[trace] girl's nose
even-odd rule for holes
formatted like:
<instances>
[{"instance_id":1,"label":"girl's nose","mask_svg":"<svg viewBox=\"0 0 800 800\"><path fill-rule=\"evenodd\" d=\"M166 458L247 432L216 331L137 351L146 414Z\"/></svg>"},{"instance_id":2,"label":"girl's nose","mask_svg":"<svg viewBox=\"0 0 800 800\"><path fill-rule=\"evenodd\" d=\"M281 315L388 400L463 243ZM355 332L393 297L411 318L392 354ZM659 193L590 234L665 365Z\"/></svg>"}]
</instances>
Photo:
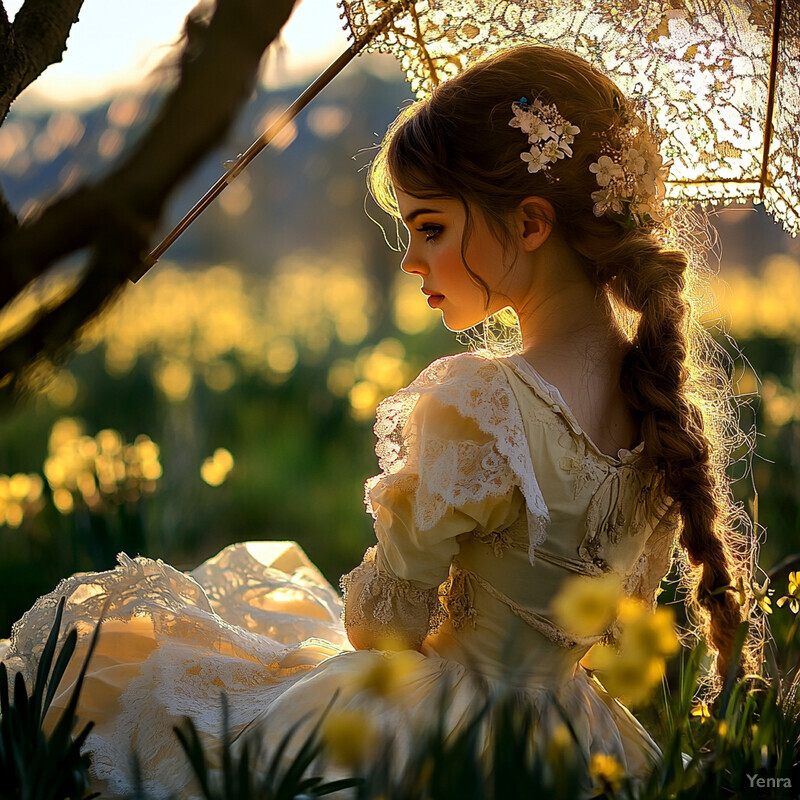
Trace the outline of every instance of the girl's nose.
<instances>
[{"instance_id":1,"label":"girl's nose","mask_svg":"<svg viewBox=\"0 0 800 800\"><path fill-rule=\"evenodd\" d=\"M409 245L406 250L401 263L401 269L408 274L427 274L427 267L424 263L416 254L413 246Z\"/></svg>"}]
</instances>

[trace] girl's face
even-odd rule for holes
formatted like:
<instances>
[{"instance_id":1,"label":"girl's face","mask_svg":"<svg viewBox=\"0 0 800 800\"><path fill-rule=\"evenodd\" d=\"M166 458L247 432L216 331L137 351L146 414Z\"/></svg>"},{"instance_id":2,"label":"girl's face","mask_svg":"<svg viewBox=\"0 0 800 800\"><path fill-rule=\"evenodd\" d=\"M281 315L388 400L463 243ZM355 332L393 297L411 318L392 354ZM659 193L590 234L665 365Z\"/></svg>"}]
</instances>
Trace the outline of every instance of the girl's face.
<instances>
[{"instance_id":1,"label":"girl's face","mask_svg":"<svg viewBox=\"0 0 800 800\"><path fill-rule=\"evenodd\" d=\"M494 235L479 212L471 212L471 233L466 250L466 261L472 271L485 281L493 294L487 309L485 289L473 281L467 270L461 251L466 215L462 203L456 199L428 199L415 197L395 188L401 215L409 236L409 242L401 266L405 272L421 276L421 291L427 295L430 307L441 309L445 326L452 331L462 331L481 322L488 316L509 305L509 299L494 294L502 291L510 276L504 264L509 255Z\"/></svg>"}]
</instances>

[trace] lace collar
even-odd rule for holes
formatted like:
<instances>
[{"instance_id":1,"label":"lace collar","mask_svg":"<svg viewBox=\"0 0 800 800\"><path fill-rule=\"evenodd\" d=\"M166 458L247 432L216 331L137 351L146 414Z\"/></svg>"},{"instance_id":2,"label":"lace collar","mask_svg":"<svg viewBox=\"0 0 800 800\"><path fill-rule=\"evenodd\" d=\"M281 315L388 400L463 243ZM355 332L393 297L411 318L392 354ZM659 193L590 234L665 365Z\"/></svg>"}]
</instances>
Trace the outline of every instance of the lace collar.
<instances>
[{"instance_id":1,"label":"lace collar","mask_svg":"<svg viewBox=\"0 0 800 800\"><path fill-rule=\"evenodd\" d=\"M583 438L589 450L605 462L615 465L627 464L638 459L644 449L644 441L631 450L623 448L619 449L616 457L602 451L597 446L582 428L558 389L544 379L528 361L520 354L514 354L503 359L523 381L533 389L539 397L543 400L557 413L563 417L575 435Z\"/></svg>"}]
</instances>

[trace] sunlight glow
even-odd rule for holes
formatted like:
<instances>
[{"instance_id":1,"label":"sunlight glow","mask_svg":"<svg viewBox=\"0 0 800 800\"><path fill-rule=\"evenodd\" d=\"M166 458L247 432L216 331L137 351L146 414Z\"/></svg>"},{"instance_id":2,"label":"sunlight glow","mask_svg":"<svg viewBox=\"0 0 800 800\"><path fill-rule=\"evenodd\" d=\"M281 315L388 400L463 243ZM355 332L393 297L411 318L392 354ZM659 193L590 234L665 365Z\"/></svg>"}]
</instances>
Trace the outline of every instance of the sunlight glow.
<instances>
[{"instance_id":1,"label":"sunlight glow","mask_svg":"<svg viewBox=\"0 0 800 800\"><path fill-rule=\"evenodd\" d=\"M185 17L195 4L192 0L85 0L78 21L72 28L62 62L50 66L43 75L24 95L27 100L42 104L85 104L137 85L170 54L171 47L180 35ZM276 85L302 80L310 73L319 71L347 47L347 42L335 0L302 0L282 33L282 40L266 60L265 82ZM25 0L5 0L4 5L11 19L15 16Z\"/></svg>"}]
</instances>

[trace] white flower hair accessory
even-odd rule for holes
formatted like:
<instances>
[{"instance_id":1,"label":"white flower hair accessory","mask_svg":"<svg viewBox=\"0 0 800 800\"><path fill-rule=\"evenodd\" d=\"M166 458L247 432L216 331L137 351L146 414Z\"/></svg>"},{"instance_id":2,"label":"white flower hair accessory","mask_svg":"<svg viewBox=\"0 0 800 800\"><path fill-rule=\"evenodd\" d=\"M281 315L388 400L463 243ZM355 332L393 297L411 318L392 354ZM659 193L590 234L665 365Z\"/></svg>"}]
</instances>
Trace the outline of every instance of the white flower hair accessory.
<instances>
[{"instance_id":1,"label":"white flower hair accessory","mask_svg":"<svg viewBox=\"0 0 800 800\"><path fill-rule=\"evenodd\" d=\"M525 97L512 103L513 117L508 124L512 127L518 128L528 136L529 150L521 152L520 157L526 163L529 173L543 172L547 180L552 182L559 179L551 175L550 166L558 160L574 156L571 145L581 129L573 125L560 114L556 106L543 104L537 99L531 105Z\"/></svg>"},{"instance_id":2,"label":"white flower hair accessory","mask_svg":"<svg viewBox=\"0 0 800 800\"><path fill-rule=\"evenodd\" d=\"M664 178L670 163L665 163L659 151L657 133L641 115L631 113L624 122L599 135L603 138L602 155L589 168L596 178L599 189L591 194L594 214L599 217L606 215L626 228L630 228L662 222L664 218L663 201L665 194Z\"/></svg>"}]
</instances>

